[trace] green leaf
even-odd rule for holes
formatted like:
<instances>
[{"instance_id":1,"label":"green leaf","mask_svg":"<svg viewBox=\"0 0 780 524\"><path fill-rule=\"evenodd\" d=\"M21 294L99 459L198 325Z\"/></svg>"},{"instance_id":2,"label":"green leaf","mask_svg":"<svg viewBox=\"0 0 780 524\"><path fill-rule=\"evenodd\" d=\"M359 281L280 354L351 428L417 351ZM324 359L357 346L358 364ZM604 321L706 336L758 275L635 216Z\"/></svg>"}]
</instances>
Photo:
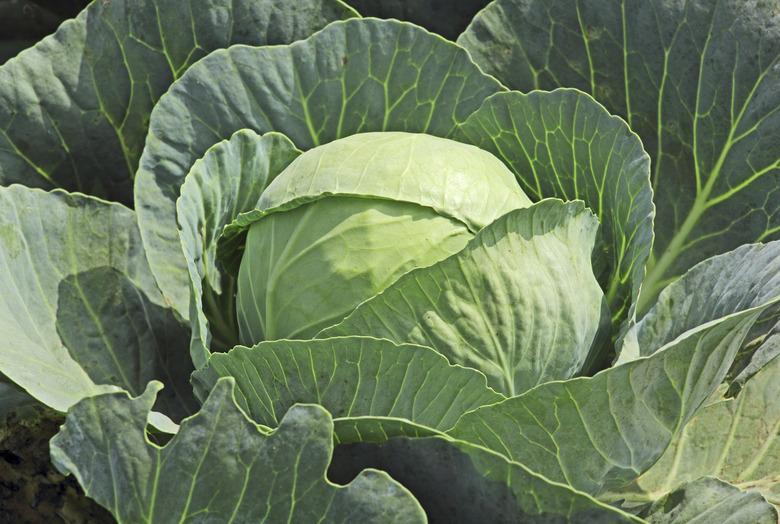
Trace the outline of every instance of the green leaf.
<instances>
[{"instance_id":1,"label":"green leaf","mask_svg":"<svg viewBox=\"0 0 780 524\"><path fill-rule=\"evenodd\" d=\"M748 242L775 239L780 235L780 203L777 180L780 169L780 143L776 138L780 117L780 29L777 2L761 0L688 1L648 0L556 0L496 0L478 14L458 41L484 69L511 88L526 91L537 88L575 87L594 95L609 111L622 116L640 137L653 160L652 182L657 210L655 221L655 245L638 310L642 313L664 286L700 261Z\"/></svg>"},{"instance_id":2,"label":"green leaf","mask_svg":"<svg viewBox=\"0 0 780 524\"><path fill-rule=\"evenodd\" d=\"M654 503L643 516L649 524L682 524L692 522L714 522L734 524L776 524L778 520L778 511L757 493L752 491L745 492L720 480L713 478L704 478L688 483Z\"/></svg>"},{"instance_id":3,"label":"green leaf","mask_svg":"<svg viewBox=\"0 0 780 524\"><path fill-rule=\"evenodd\" d=\"M737 397L719 400L704 407L688 424L656 464L628 487L618 492L614 497L635 500L655 499L685 483L703 476L713 476L733 484L738 488L759 490L770 502L780 505L780 357L776 357L748 381Z\"/></svg>"},{"instance_id":4,"label":"green leaf","mask_svg":"<svg viewBox=\"0 0 780 524\"><path fill-rule=\"evenodd\" d=\"M681 429L721 383L745 336L765 307L758 307L740 312L697 328L651 355L604 371L592 377L543 384L517 397L467 413L450 432L455 437L493 449L555 481L564 482L575 488L594 495L622 486L650 468L660 457Z\"/></svg>"},{"instance_id":5,"label":"green leaf","mask_svg":"<svg viewBox=\"0 0 780 524\"><path fill-rule=\"evenodd\" d=\"M83 400L72 409L62 430L51 441L52 460L61 472L74 474L89 496L108 509L120 523L201 521L236 522L426 522L425 514L409 492L383 472L368 469L346 486L334 485L325 476L333 451L332 422L329 413L319 406L302 405L291 408L276 431L268 432L248 419L234 402L232 379L219 381L198 414L183 421L177 434L162 448L149 442L145 434L147 416L160 385L153 382L143 395L133 399L122 393L98 396Z\"/></svg>"},{"instance_id":6,"label":"green leaf","mask_svg":"<svg viewBox=\"0 0 780 524\"><path fill-rule=\"evenodd\" d=\"M141 392L149 380L160 379L169 384L169 392L161 397L162 404L175 411L168 414L178 418L194 406L194 399L185 379L192 368L187 356L186 334L169 309L155 284L144 255L134 213L123 206L84 196L60 191L46 192L15 185L0 189L0 358L0 371L38 400L62 412L83 397L124 388L132 392Z\"/></svg>"},{"instance_id":7,"label":"green leaf","mask_svg":"<svg viewBox=\"0 0 780 524\"><path fill-rule=\"evenodd\" d=\"M76 19L65 22L54 34L0 67L0 184L21 183L25 185L85 192L128 204L133 202L133 177L143 150L151 112L161 95L194 63L212 51L238 43L256 45L285 44L308 36L331 21L354 16L354 11L338 0L301 0L294 3L271 0L210 0L207 4L184 5L178 0L113 0L92 2Z\"/></svg>"},{"instance_id":8,"label":"green leaf","mask_svg":"<svg viewBox=\"0 0 780 524\"><path fill-rule=\"evenodd\" d=\"M592 273L590 261L598 223L581 202L566 203L551 199L505 215L476 235L464 250L433 266L413 270L388 287L385 291L363 303L341 323L322 331L317 337L340 335L369 335L433 347L453 362L476 368L487 375L489 383L498 390L509 395L526 390L544 381L571 377L581 370L598 330L603 294Z\"/></svg>"},{"instance_id":9,"label":"green leaf","mask_svg":"<svg viewBox=\"0 0 780 524\"><path fill-rule=\"evenodd\" d=\"M737 370L738 372L732 381L732 386L730 391L734 391L742 387L746 381L776 357L780 355L780 322L774 326L771 332L764 337L759 337L760 345L754 349L749 347L746 355L739 362L740 366ZM732 373L736 370L733 365Z\"/></svg>"},{"instance_id":10,"label":"green leaf","mask_svg":"<svg viewBox=\"0 0 780 524\"><path fill-rule=\"evenodd\" d=\"M207 151L203 158L196 161L186 178L176 205L182 246L189 273L191 286L190 301L190 316L192 328L191 353L197 368L204 364L211 348L217 351L225 351L238 343L238 327L235 315L235 278L217 262L217 241L225 225L231 223L239 214L253 209L265 187L300 153L286 137L277 133L269 133L261 137L249 129L236 132L229 140L220 142Z\"/></svg>"},{"instance_id":11,"label":"green leaf","mask_svg":"<svg viewBox=\"0 0 780 524\"><path fill-rule=\"evenodd\" d=\"M280 131L303 150L353 134L374 131L422 132L447 137L490 94L503 89L496 80L482 73L463 48L402 21L356 20L333 23L308 39L288 46L236 47L212 53L185 73L160 100L152 114L148 140L136 180L136 206L150 263L164 294L183 316L187 317L188 288L186 267L175 227L175 202L186 171L209 147L245 127L259 132Z\"/></svg>"},{"instance_id":12,"label":"green leaf","mask_svg":"<svg viewBox=\"0 0 780 524\"><path fill-rule=\"evenodd\" d=\"M348 481L365 468L376 468L387 472L405 486L420 502L431 522L440 522L469 524L478 522L501 523L548 523L552 522L595 523L643 522L637 518L596 500L563 484L552 482L520 464L512 462L500 455L470 443L456 440L443 436L420 438L391 438L377 444L355 444L338 446L329 473L330 478L339 483Z\"/></svg>"},{"instance_id":13,"label":"green leaf","mask_svg":"<svg viewBox=\"0 0 780 524\"><path fill-rule=\"evenodd\" d=\"M683 276L663 290L656 302L647 313L627 335L620 351L620 361L626 361L636 357L648 355L695 327L738 311L762 305L780 296L780 240L764 244L743 245L731 252L708 259L696 265ZM766 334L778 320L778 307L767 310L763 319L754 326L747 338L748 343Z\"/></svg>"},{"instance_id":14,"label":"green leaf","mask_svg":"<svg viewBox=\"0 0 780 524\"><path fill-rule=\"evenodd\" d=\"M650 181L650 162L639 139L622 120L611 115L588 95L572 89L560 89L553 92L501 93L492 96L460 126L456 136L495 154L511 168L524 191L536 200L546 197L556 197L566 200L580 199L596 213L602 226L598 246L593 256L597 276L605 292L612 316L615 333L624 320L633 316L630 310L638 297L647 259L653 242L653 219L654 211Z\"/></svg>"},{"instance_id":15,"label":"green leaf","mask_svg":"<svg viewBox=\"0 0 780 524\"><path fill-rule=\"evenodd\" d=\"M161 298L156 288L150 291L151 298L122 272L114 267L103 266L67 276L60 281L57 291L56 329L62 343L67 348L72 359L84 369L94 383L116 385L133 394L140 394L151 379L165 380L169 389L158 398L157 408L178 420L198 408L186 377L193 367L186 348L188 330L176 319L171 310L156 304ZM129 256L142 257L141 253Z\"/></svg>"},{"instance_id":16,"label":"green leaf","mask_svg":"<svg viewBox=\"0 0 780 524\"><path fill-rule=\"evenodd\" d=\"M447 436L439 430L401 418L374 416L354 416L334 419L334 443L339 444L372 443L383 443L392 437L414 437Z\"/></svg>"},{"instance_id":17,"label":"green leaf","mask_svg":"<svg viewBox=\"0 0 780 524\"><path fill-rule=\"evenodd\" d=\"M259 423L273 427L278 426L280 416L297 403L319 403L336 418L378 416L401 418L435 429L445 430L451 428L462 414L477 407L496 402L505 398L487 387L485 376L471 369L450 365L445 358L429 348L364 337L344 337L321 340L263 342L251 348L238 347L225 354L212 354L206 367L193 373L192 381L197 395L203 399L221 377L232 376L237 383L237 404Z\"/></svg>"}]
</instances>

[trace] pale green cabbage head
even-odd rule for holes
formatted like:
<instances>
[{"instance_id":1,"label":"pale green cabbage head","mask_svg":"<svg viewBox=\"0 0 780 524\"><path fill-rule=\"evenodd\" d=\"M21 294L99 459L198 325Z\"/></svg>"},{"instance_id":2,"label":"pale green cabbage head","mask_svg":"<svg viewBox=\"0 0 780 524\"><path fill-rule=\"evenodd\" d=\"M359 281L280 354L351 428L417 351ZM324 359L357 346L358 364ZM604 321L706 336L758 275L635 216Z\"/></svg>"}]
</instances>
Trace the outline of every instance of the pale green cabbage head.
<instances>
[{"instance_id":1,"label":"pale green cabbage head","mask_svg":"<svg viewBox=\"0 0 780 524\"><path fill-rule=\"evenodd\" d=\"M358 134L308 150L291 163L262 193L257 207L265 212L249 228L238 280L236 305L241 342L247 344L283 338L310 338L322 329L340 321L361 302L377 294L412 268L429 266L461 250L477 231L508 211L532 204L503 163L490 153L470 145L425 134L388 132Z\"/></svg>"}]
</instances>

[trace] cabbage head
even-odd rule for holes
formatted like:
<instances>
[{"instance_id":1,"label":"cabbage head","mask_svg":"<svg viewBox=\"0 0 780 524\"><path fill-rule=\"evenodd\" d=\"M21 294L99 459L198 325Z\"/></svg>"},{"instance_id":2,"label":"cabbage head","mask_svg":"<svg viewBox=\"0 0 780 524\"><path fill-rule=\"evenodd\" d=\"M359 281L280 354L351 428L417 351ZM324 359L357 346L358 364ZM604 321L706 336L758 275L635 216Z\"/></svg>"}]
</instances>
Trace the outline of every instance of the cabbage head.
<instances>
[{"instance_id":1,"label":"cabbage head","mask_svg":"<svg viewBox=\"0 0 780 524\"><path fill-rule=\"evenodd\" d=\"M52 465L120 523L197 522L494 522L777 523L780 492L780 16L776 0L502 0L448 3L320 0L96 0L52 34L0 66L0 417L14 422L48 408L65 422L49 442ZM8 422L10 433L28 424Z\"/></svg>"}]
</instances>

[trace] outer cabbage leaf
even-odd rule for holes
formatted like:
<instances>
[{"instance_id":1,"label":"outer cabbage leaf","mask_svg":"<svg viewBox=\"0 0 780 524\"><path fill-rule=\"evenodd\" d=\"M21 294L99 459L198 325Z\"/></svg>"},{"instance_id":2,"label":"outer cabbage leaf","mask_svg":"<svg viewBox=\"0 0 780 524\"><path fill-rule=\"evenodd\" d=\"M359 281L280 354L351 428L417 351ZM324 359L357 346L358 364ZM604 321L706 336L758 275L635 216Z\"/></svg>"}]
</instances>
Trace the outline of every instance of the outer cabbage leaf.
<instances>
[{"instance_id":1,"label":"outer cabbage leaf","mask_svg":"<svg viewBox=\"0 0 780 524\"><path fill-rule=\"evenodd\" d=\"M179 324L156 287L144 255L134 213L120 204L111 204L94 198L57 191L48 193L15 185L0 190L0 371L37 399L55 409L63 411L83 397L120 388L139 393L151 379L166 380L170 392L161 396L159 406L176 419L187 413L196 405L185 377L193 367L186 352L186 330Z\"/></svg>"},{"instance_id":2,"label":"outer cabbage leaf","mask_svg":"<svg viewBox=\"0 0 780 524\"><path fill-rule=\"evenodd\" d=\"M354 16L356 12L338 0L298 0L294 3L276 0L211 0L205 3L181 2L177 0L93 1L77 18L65 22L54 34L0 67L0 184L7 185L16 182L31 186L82 191L125 203L132 203L133 178L143 148L152 109L168 87L194 63L214 50L238 43L257 45L284 44L306 37L331 21Z\"/></svg>"},{"instance_id":3,"label":"outer cabbage leaf","mask_svg":"<svg viewBox=\"0 0 780 524\"><path fill-rule=\"evenodd\" d=\"M729 392L733 393L742 387L747 380L759 371L773 359L780 355L780 321L768 334L759 338L760 344L757 348L747 347L736 364L732 369L732 373L737 373L733 378Z\"/></svg>"},{"instance_id":4,"label":"outer cabbage leaf","mask_svg":"<svg viewBox=\"0 0 780 524\"><path fill-rule=\"evenodd\" d=\"M680 524L692 522L716 522L726 524L776 524L778 520L778 511L755 491L741 491L737 488L715 478L703 478L687 483L674 492L654 502L650 508L641 514L649 524Z\"/></svg>"},{"instance_id":5,"label":"outer cabbage leaf","mask_svg":"<svg viewBox=\"0 0 780 524\"><path fill-rule=\"evenodd\" d=\"M122 393L103 395L83 400L73 408L60 432L51 441L52 460L62 472L74 474L89 496L108 509L120 523L194 522L207 521L232 522L392 522L405 523L426 522L425 515L413 495L383 472L367 469L345 487L332 484L325 475L333 450L331 417L321 406L301 405L292 408L273 432L255 424L234 404L232 379L219 380L198 414L183 421L178 432L165 447L150 443L145 434L147 415L161 384L153 382L142 396L131 398Z\"/></svg>"},{"instance_id":6,"label":"outer cabbage leaf","mask_svg":"<svg viewBox=\"0 0 780 524\"><path fill-rule=\"evenodd\" d=\"M536 200L546 197L556 197L566 200L581 199L597 215L602 226L599 241L593 257L596 274L605 292L612 316L615 335L623 320L633 317L632 305L636 302L653 241L653 221L654 211L650 181L650 160L639 139L622 120L611 115L588 95L573 89L559 89L551 93L538 91L527 94L512 92L494 94L458 128L457 137L494 153L512 169L525 192Z\"/></svg>"},{"instance_id":7,"label":"outer cabbage leaf","mask_svg":"<svg viewBox=\"0 0 780 524\"><path fill-rule=\"evenodd\" d=\"M740 312L706 324L672 342L652 355L605 370L592 377L543 384L517 397L467 413L450 432L454 437L480 444L504 454L553 480L564 482L577 489L596 495L628 483L647 470L658 460L679 432L717 388L725 376L745 336L766 305Z\"/></svg>"},{"instance_id":8,"label":"outer cabbage leaf","mask_svg":"<svg viewBox=\"0 0 780 524\"><path fill-rule=\"evenodd\" d=\"M269 133L261 137L250 130L242 130L208 150L202 159L196 161L186 178L176 205L182 247L190 277L190 316L192 329L191 354L197 368L204 364L210 349L225 351L238 343L238 327L235 315L235 296L236 280L217 260L217 241L225 225L229 224L241 213L253 209L266 186L300 153L286 137L277 133Z\"/></svg>"},{"instance_id":9,"label":"outer cabbage leaf","mask_svg":"<svg viewBox=\"0 0 780 524\"><path fill-rule=\"evenodd\" d=\"M700 476L712 476L729 482L738 488L758 490L772 503L780 505L780 355L754 375L735 398L720 399L703 407L684 428L657 463L629 486L609 497L634 501L653 500Z\"/></svg>"},{"instance_id":10,"label":"outer cabbage leaf","mask_svg":"<svg viewBox=\"0 0 780 524\"><path fill-rule=\"evenodd\" d=\"M640 137L653 160L652 179L656 208L654 252L643 287L639 309L642 313L664 286L700 261L748 242L775 239L780 235L780 201L777 182L780 171L780 143L776 139L780 118L780 11L775 1L755 0L595 0L496 0L478 15L458 40L484 69L511 88L526 91L537 88L576 87L591 94L612 112L622 116Z\"/></svg>"},{"instance_id":11,"label":"outer cabbage leaf","mask_svg":"<svg viewBox=\"0 0 780 524\"><path fill-rule=\"evenodd\" d=\"M464 250L437 264L409 272L381 293L360 305L341 323L322 331L317 337L340 335L369 335L432 347L455 363L473 367L485 373L490 385L508 395L524 391L544 381L568 378L580 372L596 338L602 312L603 294L592 272L590 260L598 224L594 216L579 202L566 203L551 199L505 215L478 233Z\"/></svg>"},{"instance_id":12,"label":"outer cabbage leaf","mask_svg":"<svg viewBox=\"0 0 780 524\"><path fill-rule=\"evenodd\" d=\"M262 342L251 348L238 347L225 354L212 354L206 367L195 372L192 379L197 395L203 399L221 377L230 376L237 382L237 404L259 423L273 427L279 424L279 417L296 403L314 403L324 406L335 418L377 416L401 418L435 429L445 430L451 428L462 414L472 409L504 399L501 395L487 387L485 376L471 369L450 365L445 358L429 348L407 344L397 345L390 341L364 337L341 337L322 340Z\"/></svg>"},{"instance_id":13,"label":"outer cabbage leaf","mask_svg":"<svg viewBox=\"0 0 780 524\"><path fill-rule=\"evenodd\" d=\"M149 261L164 294L183 316L187 316L188 286L186 268L175 227L175 200L189 168L210 146L245 127L259 132L278 131L288 136L302 150L353 134L374 131L410 131L446 136L481 104L485 97L503 88L494 78L484 75L461 48L406 22L371 20L350 20L332 24L307 40L287 46L235 47L213 53L188 70L157 103L151 117L150 130L135 185L136 206Z\"/></svg>"},{"instance_id":14,"label":"outer cabbage leaf","mask_svg":"<svg viewBox=\"0 0 780 524\"><path fill-rule=\"evenodd\" d=\"M780 240L766 244L743 245L731 252L708 259L691 268L685 275L662 291L656 302L634 328L628 332L622 343L619 360L624 361L649 354L697 326L726 315L763 304L780 295ZM780 348L770 342L766 337L778 319L778 307L769 309L753 328L747 338L747 343L762 349L748 350L743 360L749 361L752 355L757 355L759 363L764 363L780 352ZM761 365L754 365L740 379L740 383Z\"/></svg>"}]
</instances>

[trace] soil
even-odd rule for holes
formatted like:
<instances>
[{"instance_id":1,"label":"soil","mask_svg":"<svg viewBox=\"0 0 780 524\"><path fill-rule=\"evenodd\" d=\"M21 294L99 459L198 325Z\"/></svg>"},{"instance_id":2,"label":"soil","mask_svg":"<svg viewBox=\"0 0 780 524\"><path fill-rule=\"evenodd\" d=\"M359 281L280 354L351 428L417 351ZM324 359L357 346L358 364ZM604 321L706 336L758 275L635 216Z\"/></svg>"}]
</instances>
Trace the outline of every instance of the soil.
<instances>
[{"instance_id":1,"label":"soil","mask_svg":"<svg viewBox=\"0 0 780 524\"><path fill-rule=\"evenodd\" d=\"M50 462L48 441L58 430L63 421L62 415L42 410L34 415L20 418L12 414L0 428L0 524L99 524L115 522L109 513L84 495L74 478L61 475Z\"/></svg>"}]
</instances>

